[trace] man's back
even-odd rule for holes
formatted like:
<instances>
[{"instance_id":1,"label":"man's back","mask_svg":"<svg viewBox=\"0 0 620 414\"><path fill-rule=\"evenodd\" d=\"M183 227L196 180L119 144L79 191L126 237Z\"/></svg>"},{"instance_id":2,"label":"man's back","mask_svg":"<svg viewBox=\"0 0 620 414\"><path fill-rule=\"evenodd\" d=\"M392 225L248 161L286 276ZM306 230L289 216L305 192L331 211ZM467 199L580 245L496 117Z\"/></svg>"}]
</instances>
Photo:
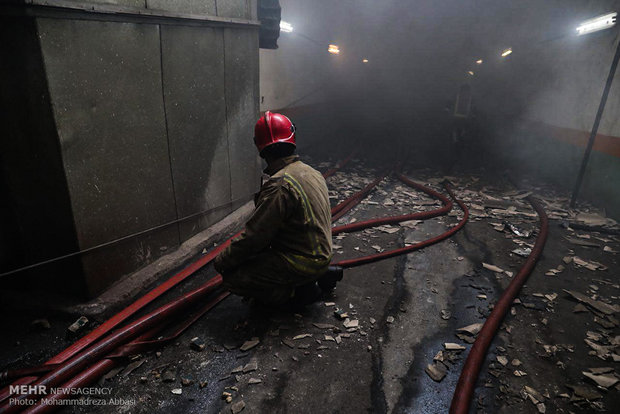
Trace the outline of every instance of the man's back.
<instances>
[{"instance_id":1,"label":"man's back","mask_svg":"<svg viewBox=\"0 0 620 414\"><path fill-rule=\"evenodd\" d=\"M288 213L276 236L273 240L271 247L286 258L296 269L304 273L315 273L317 267L323 268L330 262L332 255L331 226L331 212L327 186L324 178L319 172L295 158L288 161L285 166L275 173L266 185L281 185L290 203L287 202Z\"/></svg>"}]
</instances>

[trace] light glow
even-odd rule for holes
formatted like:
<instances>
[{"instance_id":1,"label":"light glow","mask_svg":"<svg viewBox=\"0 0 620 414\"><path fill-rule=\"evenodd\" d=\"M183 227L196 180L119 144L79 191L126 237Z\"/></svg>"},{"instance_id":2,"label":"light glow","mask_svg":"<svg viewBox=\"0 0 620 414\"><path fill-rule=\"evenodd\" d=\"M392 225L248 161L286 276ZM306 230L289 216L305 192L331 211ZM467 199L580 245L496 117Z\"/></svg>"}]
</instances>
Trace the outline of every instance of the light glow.
<instances>
[{"instance_id":1,"label":"light glow","mask_svg":"<svg viewBox=\"0 0 620 414\"><path fill-rule=\"evenodd\" d=\"M472 76L474 75L474 72L472 71L468 71L468 74Z\"/></svg>"},{"instance_id":2,"label":"light glow","mask_svg":"<svg viewBox=\"0 0 620 414\"><path fill-rule=\"evenodd\" d=\"M330 44L328 48L328 51L329 53L338 55L340 52L340 50L338 46L336 45Z\"/></svg>"},{"instance_id":3,"label":"light glow","mask_svg":"<svg viewBox=\"0 0 620 414\"><path fill-rule=\"evenodd\" d=\"M590 19L583 22L576 28L578 35L583 35L595 32L613 27L616 23L617 16L617 12L613 12Z\"/></svg>"},{"instance_id":4,"label":"light glow","mask_svg":"<svg viewBox=\"0 0 620 414\"><path fill-rule=\"evenodd\" d=\"M504 50L501 55L503 57L505 57L511 54L512 53L512 49L510 48L505 50Z\"/></svg>"},{"instance_id":5,"label":"light glow","mask_svg":"<svg viewBox=\"0 0 620 414\"><path fill-rule=\"evenodd\" d=\"M482 59L478 59L476 62L476 64L480 65L481 63L482 65L483 61Z\"/></svg>"},{"instance_id":6,"label":"light glow","mask_svg":"<svg viewBox=\"0 0 620 414\"><path fill-rule=\"evenodd\" d=\"M365 63L369 63L369 60L367 59L363 59L362 62Z\"/></svg>"},{"instance_id":7,"label":"light glow","mask_svg":"<svg viewBox=\"0 0 620 414\"><path fill-rule=\"evenodd\" d=\"M293 32L293 26L289 23L285 21L281 20L280 23L280 31L288 33Z\"/></svg>"}]
</instances>

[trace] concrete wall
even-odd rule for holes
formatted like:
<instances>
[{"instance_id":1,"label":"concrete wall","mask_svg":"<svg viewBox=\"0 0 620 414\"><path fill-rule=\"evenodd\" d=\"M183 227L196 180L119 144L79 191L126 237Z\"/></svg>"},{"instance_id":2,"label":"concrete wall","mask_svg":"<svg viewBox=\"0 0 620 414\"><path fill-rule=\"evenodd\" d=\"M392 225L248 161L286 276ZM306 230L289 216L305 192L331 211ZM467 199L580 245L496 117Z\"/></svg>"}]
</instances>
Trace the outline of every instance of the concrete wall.
<instances>
[{"instance_id":1,"label":"concrete wall","mask_svg":"<svg viewBox=\"0 0 620 414\"><path fill-rule=\"evenodd\" d=\"M84 1L75 1L73 3L122 6L141 9L145 9L167 11L178 13L186 13L191 14L250 19L256 19L256 0L86 0Z\"/></svg>"},{"instance_id":2,"label":"concrete wall","mask_svg":"<svg viewBox=\"0 0 620 414\"><path fill-rule=\"evenodd\" d=\"M79 249L71 209L71 202L61 157L61 152L44 71L44 66L34 19L18 19L0 15L0 71L0 123L2 130L0 147L0 272L70 253ZM54 274L55 283L62 285L69 294L83 293L85 286L83 279L78 276L81 272L81 262L74 260L66 260L58 265L47 266L44 272L24 272L0 281L5 285L22 285L21 280L28 280L32 286L45 285L48 280L47 275Z\"/></svg>"},{"instance_id":3,"label":"concrete wall","mask_svg":"<svg viewBox=\"0 0 620 414\"><path fill-rule=\"evenodd\" d=\"M57 189L53 203L40 203L36 215L44 216L57 231L46 239L58 248L35 257L41 260L51 257L56 253L86 249L162 226L156 230L81 255L76 280L84 283L88 295L94 295L122 276L150 262L224 216L250 198L259 186L260 163L251 143L252 127L258 113L258 26L241 22L225 25L209 20L209 15L250 20L256 17L256 0L164 1L100 0L99 14L68 9L67 15L48 16L46 7L31 7L36 17L6 17L15 29L2 31L1 44L18 44L29 38L35 53L23 54L41 59L28 77L20 75L21 63L3 70L3 89L17 81L21 82L12 94L17 97L22 89L34 95L49 93L49 100L25 105L13 111L45 131L44 139L55 149L44 152L48 162L29 175L47 176ZM16 161L3 169L3 185L9 193L50 191L41 182L24 182L28 175L9 168L27 155L13 143L4 143L3 158ZM33 126L25 123L11 130L11 142L34 140ZM0 263L0 272L32 262L31 256L15 253ZM20 228L12 232L21 235L19 251L31 251L38 243ZM146 5L157 16L157 10L167 10L166 15L135 20L135 9ZM5 208L24 221L28 221L12 201ZM107 22L106 6L123 11ZM4 47L0 61L8 61L12 49ZM189 21L176 13L191 13L201 18ZM58 275L48 273L47 280L53 285Z\"/></svg>"}]
</instances>

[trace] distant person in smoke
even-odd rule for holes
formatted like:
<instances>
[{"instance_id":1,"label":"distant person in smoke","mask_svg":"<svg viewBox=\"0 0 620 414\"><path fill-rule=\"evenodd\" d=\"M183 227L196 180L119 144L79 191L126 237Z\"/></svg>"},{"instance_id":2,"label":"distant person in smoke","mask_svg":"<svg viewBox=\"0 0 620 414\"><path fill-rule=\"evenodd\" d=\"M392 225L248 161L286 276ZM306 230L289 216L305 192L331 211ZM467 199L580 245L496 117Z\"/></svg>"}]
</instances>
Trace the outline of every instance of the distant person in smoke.
<instances>
[{"instance_id":1,"label":"distant person in smoke","mask_svg":"<svg viewBox=\"0 0 620 414\"><path fill-rule=\"evenodd\" d=\"M323 291L331 291L342 277L342 269L329 266L332 256L331 213L327 186L324 178L318 171L300 161L296 152L296 128L288 117L267 111L256 123L254 142L261 156L268 164L264 171L269 177L263 184L255 199L255 209L241 236L234 240L215 260L215 268L222 274L224 287L233 293L251 298L268 305L281 305L304 306L318 300Z\"/></svg>"}]
</instances>

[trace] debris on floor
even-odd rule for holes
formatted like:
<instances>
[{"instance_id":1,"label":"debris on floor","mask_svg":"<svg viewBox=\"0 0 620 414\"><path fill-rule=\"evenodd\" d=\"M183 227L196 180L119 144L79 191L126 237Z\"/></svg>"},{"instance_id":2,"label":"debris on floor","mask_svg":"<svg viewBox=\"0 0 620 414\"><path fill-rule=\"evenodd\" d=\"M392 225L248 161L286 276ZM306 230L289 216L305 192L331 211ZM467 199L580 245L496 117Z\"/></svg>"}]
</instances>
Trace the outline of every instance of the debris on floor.
<instances>
[{"instance_id":1,"label":"debris on floor","mask_svg":"<svg viewBox=\"0 0 620 414\"><path fill-rule=\"evenodd\" d=\"M192 348L193 349L200 352L204 350L206 345L204 341L200 338L198 337L194 337L193 339L192 337L190 344Z\"/></svg>"},{"instance_id":2,"label":"debris on floor","mask_svg":"<svg viewBox=\"0 0 620 414\"><path fill-rule=\"evenodd\" d=\"M79 318L67 328L70 334L72 335L76 335L80 332L85 329L85 328L89 323L88 317L82 316Z\"/></svg>"},{"instance_id":3,"label":"debris on floor","mask_svg":"<svg viewBox=\"0 0 620 414\"><path fill-rule=\"evenodd\" d=\"M248 351L253 348L257 346L260 342L260 340L256 337L255 337L250 340L243 343L241 347L240 348L241 351Z\"/></svg>"}]
</instances>

